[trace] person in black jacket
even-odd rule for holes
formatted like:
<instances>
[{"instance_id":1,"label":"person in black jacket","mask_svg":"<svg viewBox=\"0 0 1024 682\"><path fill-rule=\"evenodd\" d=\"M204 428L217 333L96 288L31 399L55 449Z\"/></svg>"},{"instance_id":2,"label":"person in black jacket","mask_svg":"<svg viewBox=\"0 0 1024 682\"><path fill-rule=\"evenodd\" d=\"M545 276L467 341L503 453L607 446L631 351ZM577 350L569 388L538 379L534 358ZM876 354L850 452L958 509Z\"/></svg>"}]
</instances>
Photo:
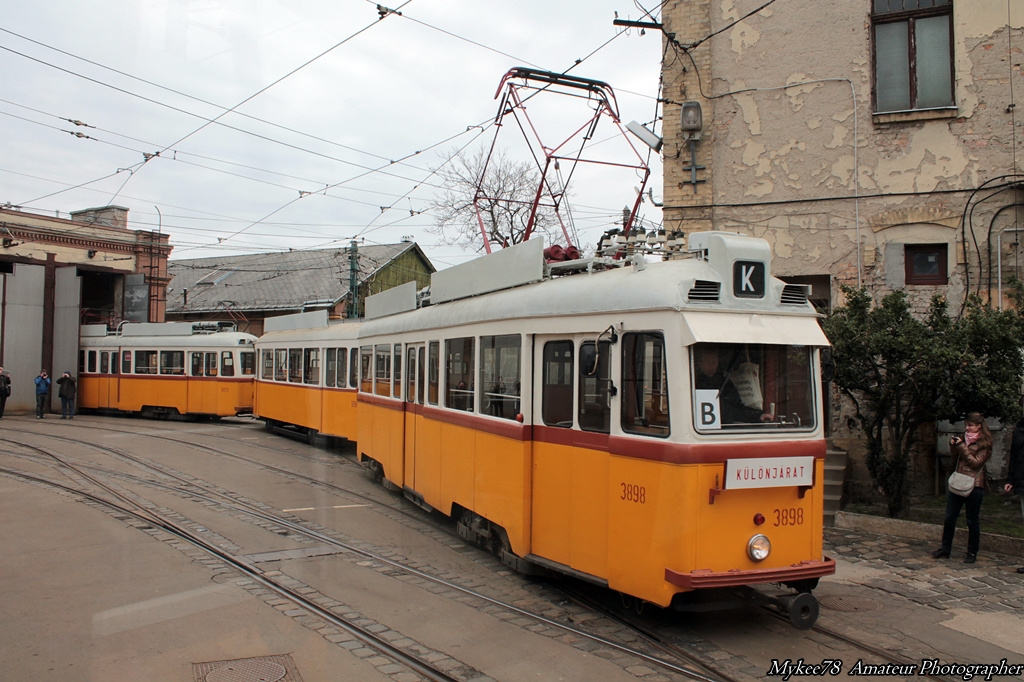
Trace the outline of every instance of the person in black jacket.
<instances>
[{"instance_id":1,"label":"person in black jacket","mask_svg":"<svg viewBox=\"0 0 1024 682\"><path fill-rule=\"evenodd\" d=\"M74 415L77 384L76 379L67 371L56 381L60 387L58 393L61 400L62 408L62 414L61 419L73 419Z\"/></svg>"},{"instance_id":2,"label":"person in black jacket","mask_svg":"<svg viewBox=\"0 0 1024 682\"><path fill-rule=\"evenodd\" d=\"M1024 418L1016 424L1012 436L1009 460L1008 480L1004 487L1005 492L1017 494L1021 502L1022 516L1024 516ZM1024 567L1018 567L1017 573L1024 574Z\"/></svg>"},{"instance_id":3,"label":"person in black jacket","mask_svg":"<svg viewBox=\"0 0 1024 682\"><path fill-rule=\"evenodd\" d=\"M4 417L3 416L7 399L11 394L11 382L10 375L4 370L3 366L0 366L0 418Z\"/></svg>"},{"instance_id":4,"label":"person in black jacket","mask_svg":"<svg viewBox=\"0 0 1024 682\"><path fill-rule=\"evenodd\" d=\"M695 352L695 388L702 390L716 390L721 412L719 419L724 426L772 421L774 416L766 413L761 409L744 405L738 389L727 372L734 368L727 366L731 360L734 365L740 351L733 349L727 360L722 362L717 348L698 346Z\"/></svg>"}]
</instances>

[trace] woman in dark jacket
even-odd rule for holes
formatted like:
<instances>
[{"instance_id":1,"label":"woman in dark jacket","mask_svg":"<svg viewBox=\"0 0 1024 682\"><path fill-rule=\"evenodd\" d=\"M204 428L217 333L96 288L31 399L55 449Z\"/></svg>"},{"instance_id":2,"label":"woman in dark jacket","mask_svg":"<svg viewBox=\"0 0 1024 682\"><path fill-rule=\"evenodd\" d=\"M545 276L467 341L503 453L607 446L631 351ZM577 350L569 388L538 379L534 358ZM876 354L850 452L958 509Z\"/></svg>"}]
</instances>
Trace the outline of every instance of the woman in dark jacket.
<instances>
[{"instance_id":1,"label":"woman in dark jacket","mask_svg":"<svg viewBox=\"0 0 1024 682\"><path fill-rule=\"evenodd\" d=\"M957 458L955 471L974 478L974 488L966 498L947 490L947 505L941 547L932 553L934 558L948 558L951 554L956 523L961 510L965 505L968 531L968 544L964 562L970 564L975 562L980 543L980 511L984 494L985 478L985 464L991 456L993 439L981 413L973 412L965 418L965 434L951 438L950 445L951 456Z\"/></svg>"}]
</instances>

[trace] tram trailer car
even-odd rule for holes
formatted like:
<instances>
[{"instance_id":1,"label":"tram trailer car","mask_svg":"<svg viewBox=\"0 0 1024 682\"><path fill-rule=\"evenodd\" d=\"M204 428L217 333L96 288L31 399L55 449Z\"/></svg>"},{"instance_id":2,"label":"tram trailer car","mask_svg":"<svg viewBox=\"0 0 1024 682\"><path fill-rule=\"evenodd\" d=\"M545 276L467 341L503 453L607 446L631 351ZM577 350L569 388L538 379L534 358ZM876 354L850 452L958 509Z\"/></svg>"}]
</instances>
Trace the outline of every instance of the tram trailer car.
<instances>
[{"instance_id":1,"label":"tram trailer car","mask_svg":"<svg viewBox=\"0 0 1024 682\"><path fill-rule=\"evenodd\" d=\"M358 457L372 472L422 506L455 517L462 535L487 546L520 571L538 566L577 577L667 608L694 608L698 598L745 590L775 601L798 629L812 626L819 608L811 592L820 577L834 573L835 561L823 555L824 439L819 351L828 345L804 286L787 284L770 275L770 248L766 241L723 232L691 234L688 258L651 262L602 258L545 266L539 239L433 275L429 305L417 307L412 298L396 312L365 321L359 331L360 367ZM748 587L770 582L791 588L782 598Z\"/></svg>"},{"instance_id":2,"label":"tram trailer car","mask_svg":"<svg viewBox=\"0 0 1024 682\"><path fill-rule=\"evenodd\" d=\"M259 365L253 416L263 420L268 428L285 428L305 435L312 441L321 435L352 440L356 439L356 393L358 385L358 322L330 322L326 310L269 318L265 322L265 333L255 342Z\"/></svg>"},{"instance_id":3,"label":"tram trailer car","mask_svg":"<svg viewBox=\"0 0 1024 682\"><path fill-rule=\"evenodd\" d=\"M83 325L80 334L78 408L85 411L138 413L144 416L164 417L176 415L218 418L252 413L255 369L254 335L233 331L211 331L193 323L171 322L167 323L125 323L109 334L106 325Z\"/></svg>"}]
</instances>

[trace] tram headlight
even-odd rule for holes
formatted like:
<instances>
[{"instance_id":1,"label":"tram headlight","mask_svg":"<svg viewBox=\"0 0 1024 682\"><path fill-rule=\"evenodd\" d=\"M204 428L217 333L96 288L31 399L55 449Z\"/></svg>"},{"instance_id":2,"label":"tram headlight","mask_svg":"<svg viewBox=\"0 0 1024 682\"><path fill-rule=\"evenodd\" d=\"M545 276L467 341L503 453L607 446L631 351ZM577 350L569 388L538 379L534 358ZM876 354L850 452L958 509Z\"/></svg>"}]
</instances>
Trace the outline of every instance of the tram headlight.
<instances>
[{"instance_id":1,"label":"tram headlight","mask_svg":"<svg viewBox=\"0 0 1024 682\"><path fill-rule=\"evenodd\" d=\"M761 561L769 556L771 549L771 544L768 538L762 534L757 534L750 539L747 546L747 552L749 557L754 561Z\"/></svg>"}]
</instances>

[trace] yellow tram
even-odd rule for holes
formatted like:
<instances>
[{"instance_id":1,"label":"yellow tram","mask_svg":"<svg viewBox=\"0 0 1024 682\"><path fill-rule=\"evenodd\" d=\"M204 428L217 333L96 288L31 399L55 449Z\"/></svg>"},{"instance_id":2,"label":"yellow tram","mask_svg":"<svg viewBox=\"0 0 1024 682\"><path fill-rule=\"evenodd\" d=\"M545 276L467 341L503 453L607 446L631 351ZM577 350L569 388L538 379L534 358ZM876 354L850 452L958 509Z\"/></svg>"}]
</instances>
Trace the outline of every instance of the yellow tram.
<instances>
[{"instance_id":1,"label":"yellow tram","mask_svg":"<svg viewBox=\"0 0 1024 682\"><path fill-rule=\"evenodd\" d=\"M125 323L111 333L105 325L83 325L80 334L78 404L80 410L140 413L146 416L187 415L209 417L234 416L252 412L255 370L255 336L227 329L220 325L209 326L187 322L166 323Z\"/></svg>"},{"instance_id":2,"label":"yellow tram","mask_svg":"<svg viewBox=\"0 0 1024 682\"><path fill-rule=\"evenodd\" d=\"M289 427L311 436L323 435L354 440L356 435L356 390L358 386L357 343L358 322L330 322L325 310L266 319L265 332L256 343L259 367L256 388L254 415L264 421L268 427Z\"/></svg>"},{"instance_id":3,"label":"yellow tram","mask_svg":"<svg viewBox=\"0 0 1024 682\"><path fill-rule=\"evenodd\" d=\"M797 628L813 625L819 608L811 593L820 577L834 573L835 563L823 554L824 439L819 351L828 345L803 285L786 284L770 274L770 246L763 240L722 232L691 234L687 250L650 263L641 254L545 264L540 240L536 239L434 275L427 301L409 289L387 291L376 315L370 313L376 297L367 298L367 318L359 329L358 456L374 473L421 505L456 518L462 535L486 545L519 570L537 566L579 577L661 606L683 608L694 594L765 583L785 584L793 591L781 601Z\"/></svg>"}]
</instances>

